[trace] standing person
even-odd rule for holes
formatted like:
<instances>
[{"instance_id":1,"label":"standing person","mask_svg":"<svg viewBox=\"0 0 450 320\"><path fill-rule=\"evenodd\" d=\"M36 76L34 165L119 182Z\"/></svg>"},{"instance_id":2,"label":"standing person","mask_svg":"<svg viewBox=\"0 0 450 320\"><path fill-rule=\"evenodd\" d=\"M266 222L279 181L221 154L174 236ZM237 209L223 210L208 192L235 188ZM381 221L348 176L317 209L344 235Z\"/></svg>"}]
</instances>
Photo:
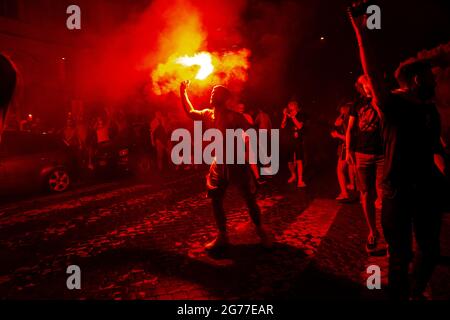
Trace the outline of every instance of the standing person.
<instances>
[{"instance_id":1,"label":"standing person","mask_svg":"<svg viewBox=\"0 0 450 320\"><path fill-rule=\"evenodd\" d=\"M220 164L214 161L210 168L207 180L208 195L212 201L214 215L219 233L216 239L206 245L205 249L209 251L215 251L223 249L227 246L228 240L225 211L224 212L223 203L227 188L230 183L238 186L246 202L252 220L255 226L262 243L264 247L271 247L272 242L268 234L261 223L260 214L260 209L256 200L256 185L250 168L248 164ZM227 129L240 129L247 130L249 124L242 114L232 110L229 106L231 98L231 94L229 90L222 86L215 86L212 91L210 101L211 108L200 110L195 109L189 99L187 91L189 81L181 83L180 89L181 99L184 110L191 119L203 121L210 123L210 128L215 128L221 131L224 137ZM223 156L226 158L225 143Z\"/></svg>"},{"instance_id":2,"label":"standing person","mask_svg":"<svg viewBox=\"0 0 450 320\"><path fill-rule=\"evenodd\" d=\"M96 142L97 146L109 144L111 141L111 131L108 122L105 121L102 117L98 117L94 127L96 135L95 134L96 139Z\"/></svg>"},{"instance_id":3,"label":"standing person","mask_svg":"<svg viewBox=\"0 0 450 320\"><path fill-rule=\"evenodd\" d=\"M255 124L258 129L262 129L269 130L269 132L272 128L272 123L269 115L260 108L258 108L257 111L255 119Z\"/></svg>"},{"instance_id":4,"label":"standing person","mask_svg":"<svg viewBox=\"0 0 450 320\"><path fill-rule=\"evenodd\" d=\"M80 112L75 122L76 126L76 134L78 138L79 146L80 150L79 151L80 156L79 161L80 159L80 164L79 164L81 168L85 168L87 163L88 165L89 163L89 149L88 142L89 128L83 112Z\"/></svg>"},{"instance_id":5,"label":"standing person","mask_svg":"<svg viewBox=\"0 0 450 320\"><path fill-rule=\"evenodd\" d=\"M105 121L102 116L98 116L94 124L93 129L91 132L90 142L89 161L89 166L88 164L89 169L93 170L95 169L94 165L95 155L98 151L112 148L112 131L110 125L109 127L109 122Z\"/></svg>"},{"instance_id":6,"label":"standing person","mask_svg":"<svg viewBox=\"0 0 450 320\"><path fill-rule=\"evenodd\" d=\"M76 125L74 119L70 117L66 121L66 125L63 129L61 134L63 139L65 143L75 151L79 148L79 141L77 133Z\"/></svg>"},{"instance_id":7,"label":"standing person","mask_svg":"<svg viewBox=\"0 0 450 320\"><path fill-rule=\"evenodd\" d=\"M433 59L423 60L415 59L401 65L395 73L400 89L393 93L386 87L381 69L376 63L372 52L366 49L370 42L366 26L365 5L358 4L349 10L349 15L358 43L363 70L373 90L373 103L383 115L383 127L385 163L383 183L384 193L382 215L382 222L384 234L389 247L389 292L392 298L401 299L423 299L425 289L440 255L440 211L436 195L433 177L434 163L445 176L445 168L442 147L440 143L440 118L434 101L436 84L431 68ZM413 256L412 247L413 228L418 251L413 270L412 284L409 280L408 269Z\"/></svg>"},{"instance_id":8,"label":"standing person","mask_svg":"<svg viewBox=\"0 0 450 320\"><path fill-rule=\"evenodd\" d=\"M288 103L288 107L283 110L284 115L281 126L282 129L286 129L288 137L288 146L289 168L292 176L289 178L288 183L294 183L297 179L297 187L302 188L307 187L303 179L304 146L303 139L304 123L304 119L297 101L293 100Z\"/></svg>"},{"instance_id":9,"label":"standing person","mask_svg":"<svg viewBox=\"0 0 450 320\"><path fill-rule=\"evenodd\" d=\"M351 108L346 137L347 160L350 164L354 164L356 168L361 196L361 202L369 231L369 233L366 244L366 249L368 253L374 252L377 248L378 242L380 235L377 229L376 216L376 207L381 209L383 168L384 162L382 133L381 116L373 105L372 98L372 91L370 85L366 76L361 76L356 83L356 87L361 95L361 99Z\"/></svg>"},{"instance_id":10,"label":"standing person","mask_svg":"<svg viewBox=\"0 0 450 320\"><path fill-rule=\"evenodd\" d=\"M159 171L161 171L165 169L164 162L165 158L167 154L168 134L166 128L165 122L161 112L157 111L153 120L152 120L150 125L152 146L154 147L156 152L157 164Z\"/></svg>"},{"instance_id":11,"label":"standing person","mask_svg":"<svg viewBox=\"0 0 450 320\"><path fill-rule=\"evenodd\" d=\"M250 125L253 126L255 125L255 122L251 114L249 113L245 104L241 102L240 102L235 105L236 106L231 106L231 110L232 110L243 115Z\"/></svg>"},{"instance_id":12,"label":"standing person","mask_svg":"<svg viewBox=\"0 0 450 320\"><path fill-rule=\"evenodd\" d=\"M331 136L339 141L338 154L337 174L340 190L340 194L335 200L345 202L350 200L350 196L349 189L354 190L354 184L355 178L353 174L353 165L349 164L346 160L346 134L348 126L350 114L350 110L354 103L348 103L340 107L340 115L336 120L334 125L335 129L331 132Z\"/></svg>"},{"instance_id":13,"label":"standing person","mask_svg":"<svg viewBox=\"0 0 450 320\"><path fill-rule=\"evenodd\" d=\"M8 110L15 91L17 80L17 74L16 70L10 60L0 53L0 143L1 141L1 136L5 127Z\"/></svg>"}]
</instances>

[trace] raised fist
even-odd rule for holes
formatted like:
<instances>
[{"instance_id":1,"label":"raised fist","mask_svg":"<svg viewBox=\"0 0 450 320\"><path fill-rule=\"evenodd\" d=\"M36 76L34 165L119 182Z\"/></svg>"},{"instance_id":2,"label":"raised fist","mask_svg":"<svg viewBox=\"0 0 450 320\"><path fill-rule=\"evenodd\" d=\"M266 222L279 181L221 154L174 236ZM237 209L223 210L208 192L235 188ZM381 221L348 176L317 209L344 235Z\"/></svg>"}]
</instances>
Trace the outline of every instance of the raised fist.
<instances>
[{"instance_id":1,"label":"raised fist","mask_svg":"<svg viewBox=\"0 0 450 320\"><path fill-rule=\"evenodd\" d=\"M189 88L190 82L191 81L187 80L182 82L181 82L180 86L180 90L183 92L187 90Z\"/></svg>"},{"instance_id":2,"label":"raised fist","mask_svg":"<svg viewBox=\"0 0 450 320\"><path fill-rule=\"evenodd\" d=\"M366 26L367 20L367 8L372 4L367 0L357 0L359 1L354 1L351 6L347 8L347 13L352 24L354 28L359 30Z\"/></svg>"}]
</instances>

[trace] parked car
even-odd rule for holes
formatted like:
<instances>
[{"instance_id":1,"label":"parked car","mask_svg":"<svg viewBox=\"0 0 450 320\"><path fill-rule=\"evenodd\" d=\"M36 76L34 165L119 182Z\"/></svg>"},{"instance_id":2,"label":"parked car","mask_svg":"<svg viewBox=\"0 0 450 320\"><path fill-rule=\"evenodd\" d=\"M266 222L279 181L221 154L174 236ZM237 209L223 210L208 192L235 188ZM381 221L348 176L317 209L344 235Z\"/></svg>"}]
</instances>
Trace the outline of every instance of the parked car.
<instances>
[{"instance_id":1,"label":"parked car","mask_svg":"<svg viewBox=\"0 0 450 320\"><path fill-rule=\"evenodd\" d=\"M11 131L4 131L0 145L0 189L2 193L13 191L24 191L38 188L47 190L52 192L59 193L66 191L72 183L75 166L75 158L67 145L58 137L54 135L36 134L27 132Z\"/></svg>"},{"instance_id":2,"label":"parked car","mask_svg":"<svg viewBox=\"0 0 450 320\"><path fill-rule=\"evenodd\" d=\"M153 164L149 153L136 145L138 144L129 142L128 143L115 141L116 142L99 145L94 153L93 164L95 173L101 176L110 176L128 174L135 176L142 176L150 173Z\"/></svg>"}]
</instances>

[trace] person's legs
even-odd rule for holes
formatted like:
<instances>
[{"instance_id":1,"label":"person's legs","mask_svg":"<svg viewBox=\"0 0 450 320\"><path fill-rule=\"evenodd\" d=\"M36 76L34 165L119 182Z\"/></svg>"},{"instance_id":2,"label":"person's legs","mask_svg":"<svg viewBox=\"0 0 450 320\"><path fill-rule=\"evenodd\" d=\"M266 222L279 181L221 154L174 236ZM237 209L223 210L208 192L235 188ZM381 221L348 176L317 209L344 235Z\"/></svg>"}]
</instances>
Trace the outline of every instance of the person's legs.
<instances>
[{"instance_id":1,"label":"person's legs","mask_svg":"<svg viewBox=\"0 0 450 320\"><path fill-rule=\"evenodd\" d=\"M213 251L222 249L228 245L227 224L227 220L225 215L225 211L223 208L223 203L224 193L220 190L215 190L209 193L211 200L214 216L216 223L218 233L215 239L210 242L206 244L205 249L208 251Z\"/></svg>"},{"instance_id":2,"label":"person's legs","mask_svg":"<svg viewBox=\"0 0 450 320\"><path fill-rule=\"evenodd\" d=\"M306 185L303 179L303 160L298 160L297 163L297 168L298 186L301 187L305 187Z\"/></svg>"},{"instance_id":3,"label":"person's legs","mask_svg":"<svg viewBox=\"0 0 450 320\"><path fill-rule=\"evenodd\" d=\"M213 251L220 250L226 247L228 243L228 238L227 233L225 212L223 206L223 196L219 195L213 195L212 198L212 206L216 225L218 229L218 233L215 239L205 245L205 250L209 251Z\"/></svg>"},{"instance_id":4,"label":"person's legs","mask_svg":"<svg viewBox=\"0 0 450 320\"><path fill-rule=\"evenodd\" d=\"M220 234L226 234L227 231L226 224L227 223L226 218L225 212L223 206L223 196L219 195L217 195L212 198L212 202L213 212L217 228Z\"/></svg>"},{"instance_id":5,"label":"person's legs","mask_svg":"<svg viewBox=\"0 0 450 320\"><path fill-rule=\"evenodd\" d=\"M349 183L348 188L349 190L356 191L357 189L357 185L356 181L357 177L356 174L356 170L354 164L348 164L347 162L348 168Z\"/></svg>"},{"instance_id":6,"label":"person's legs","mask_svg":"<svg viewBox=\"0 0 450 320\"><path fill-rule=\"evenodd\" d=\"M290 174L290 178L288 180L288 184L293 183L296 181L297 177L296 163L295 154L295 149L292 141L291 140L287 146L287 152L288 166Z\"/></svg>"},{"instance_id":7,"label":"person's legs","mask_svg":"<svg viewBox=\"0 0 450 320\"><path fill-rule=\"evenodd\" d=\"M288 164L289 170L291 175L288 181L288 183L293 183L297 179L296 170L296 163L294 162L289 162Z\"/></svg>"},{"instance_id":8,"label":"person's legs","mask_svg":"<svg viewBox=\"0 0 450 320\"><path fill-rule=\"evenodd\" d=\"M382 187L384 172L384 156L378 155L380 156L376 156L375 164L376 168L376 194L377 198L376 199L375 206L378 210L382 208L382 204L383 194Z\"/></svg>"},{"instance_id":9,"label":"person's legs","mask_svg":"<svg viewBox=\"0 0 450 320\"><path fill-rule=\"evenodd\" d=\"M369 231L369 242L375 237L377 237L378 233L376 223L375 197L376 191L376 171L375 160L374 156L360 153L356 153L356 166L360 183L362 203L363 210Z\"/></svg>"},{"instance_id":10,"label":"person's legs","mask_svg":"<svg viewBox=\"0 0 450 320\"><path fill-rule=\"evenodd\" d=\"M257 164L251 164L250 167L251 165L251 169L256 179L258 180L260 179L259 168Z\"/></svg>"},{"instance_id":11,"label":"person's legs","mask_svg":"<svg viewBox=\"0 0 450 320\"><path fill-rule=\"evenodd\" d=\"M260 227L261 225L260 213L260 209L257 203L255 195L248 192L244 192L244 197L247 207L249 211L249 214L252 220L252 221L256 227Z\"/></svg>"},{"instance_id":12,"label":"person's legs","mask_svg":"<svg viewBox=\"0 0 450 320\"><path fill-rule=\"evenodd\" d=\"M212 241L205 245L205 249L208 251L214 251L223 249L228 243L226 222L227 224L225 212L223 206L223 202L227 187L228 182L226 178L225 169L225 165L218 165L214 162L211 166L207 178L207 182L208 196L211 200L214 217L218 231L217 237Z\"/></svg>"},{"instance_id":13,"label":"person's legs","mask_svg":"<svg viewBox=\"0 0 450 320\"><path fill-rule=\"evenodd\" d=\"M346 174L348 167L347 162L339 157L337 167L337 174L340 190L340 194L338 198L346 199L349 198L349 194L347 188L347 181Z\"/></svg>"},{"instance_id":14,"label":"person's legs","mask_svg":"<svg viewBox=\"0 0 450 320\"><path fill-rule=\"evenodd\" d=\"M306 185L303 178L304 168L304 156L303 143L299 141L297 141L295 147L295 156L297 168L297 186L301 188L306 187Z\"/></svg>"},{"instance_id":15,"label":"person's legs","mask_svg":"<svg viewBox=\"0 0 450 320\"><path fill-rule=\"evenodd\" d=\"M412 200L406 195L398 192L394 190L390 190L384 193L382 213L382 225L385 239L389 247L389 259L388 288L390 297L394 299L407 299L409 295L408 267L412 257L412 237L411 214L411 207L408 202Z\"/></svg>"},{"instance_id":16,"label":"person's legs","mask_svg":"<svg viewBox=\"0 0 450 320\"><path fill-rule=\"evenodd\" d=\"M256 195L257 189L254 177L252 176L250 170L243 168L245 169L240 169L234 172L234 180L238 182L241 192L245 200L251 218L256 228L256 231L261 240L262 245L267 248L270 248L272 245L272 241L271 237L267 231L266 231L261 222L261 213L259 205L257 204Z\"/></svg>"},{"instance_id":17,"label":"person's legs","mask_svg":"<svg viewBox=\"0 0 450 320\"><path fill-rule=\"evenodd\" d=\"M421 298L431 277L440 255L440 238L441 216L434 200L426 195L429 194L430 190L426 190L416 194L416 201L413 201L417 210L414 211L413 220L413 224L415 232L415 236L418 247L417 257L414 262L412 290L412 296L415 298Z\"/></svg>"}]
</instances>

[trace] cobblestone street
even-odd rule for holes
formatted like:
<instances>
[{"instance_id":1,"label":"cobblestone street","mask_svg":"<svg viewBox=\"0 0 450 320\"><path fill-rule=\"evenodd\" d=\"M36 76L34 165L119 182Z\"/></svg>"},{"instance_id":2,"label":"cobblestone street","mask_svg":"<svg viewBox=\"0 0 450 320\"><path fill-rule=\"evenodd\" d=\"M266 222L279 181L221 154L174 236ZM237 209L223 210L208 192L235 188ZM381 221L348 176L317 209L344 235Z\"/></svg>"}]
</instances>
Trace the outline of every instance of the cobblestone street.
<instances>
[{"instance_id":1,"label":"cobblestone street","mask_svg":"<svg viewBox=\"0 0 450 320\"><path fill-rule=\"evenodd\" d=\"M364 249L366 229L359 204L338 204L334 199L334 181L312 181L309 188L302 190L273 181L263 186L259 196L264 222L270 225L276 239L275 247L269 252L259 246L257 237L244 208L244 203L234 190L229 193L226 207L232 245L227 255L218 259L204 254L203 245L214 236L215 228L208 200L205 196L203 173L183 173L177 177L158 182L118 182L78 189L63 195L43 196L2 205L0 209L0 297L11 299L261 299L267 298L288 299L308 298L355 299L376 299L384 297L383 290L369 291L366 286L366 267L375 264L381 266L384 282L387 265L385 256L369 257ZM442 260L430 286L430 295L435 299L450 299L449 237L445 237L448 243L442 243ZM70 265L79 265L82 272L82 289L71 291L66 288L66 268ZM450 230L450 216L445 214L442 235L447 235Z\"/></svg>"}]
</instances>

